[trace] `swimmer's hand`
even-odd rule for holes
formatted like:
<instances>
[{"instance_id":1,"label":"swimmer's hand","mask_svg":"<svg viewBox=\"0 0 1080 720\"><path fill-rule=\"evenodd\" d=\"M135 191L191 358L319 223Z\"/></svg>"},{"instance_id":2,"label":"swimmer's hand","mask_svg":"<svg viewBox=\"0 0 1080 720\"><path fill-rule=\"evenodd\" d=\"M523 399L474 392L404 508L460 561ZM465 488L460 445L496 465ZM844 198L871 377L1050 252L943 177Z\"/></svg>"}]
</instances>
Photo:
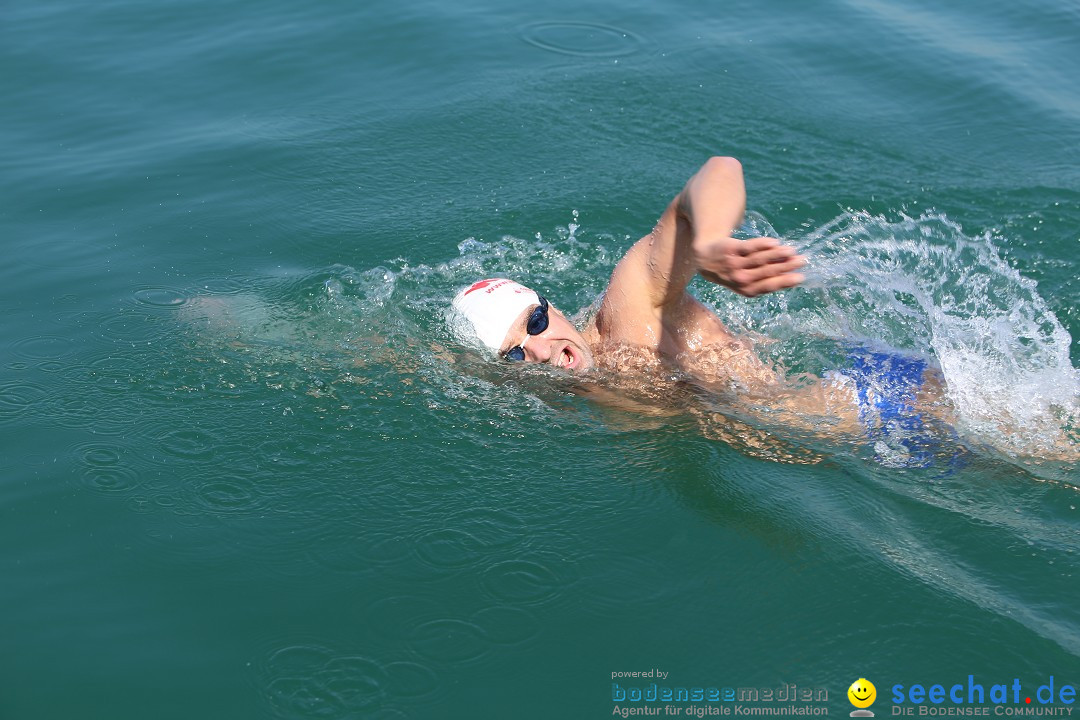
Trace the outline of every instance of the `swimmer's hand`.
<instances>
[{"instance_id":1,"label":"swimmer's hand","mask_svg":"<svg viewBox=\"0 0 1080 720\"><path fill-rule=\"evenodd\" d=\"M807 264L805 258L797 254L795 248L782 244L776 238L760 237L742 240L731 237L714 238L706 241L699 237L694 239L692 246L699 273L709 281L726 287L746 297L753 297L798 285L804 280L804 275L795 271Z\"/></svg>"}]
</instances>

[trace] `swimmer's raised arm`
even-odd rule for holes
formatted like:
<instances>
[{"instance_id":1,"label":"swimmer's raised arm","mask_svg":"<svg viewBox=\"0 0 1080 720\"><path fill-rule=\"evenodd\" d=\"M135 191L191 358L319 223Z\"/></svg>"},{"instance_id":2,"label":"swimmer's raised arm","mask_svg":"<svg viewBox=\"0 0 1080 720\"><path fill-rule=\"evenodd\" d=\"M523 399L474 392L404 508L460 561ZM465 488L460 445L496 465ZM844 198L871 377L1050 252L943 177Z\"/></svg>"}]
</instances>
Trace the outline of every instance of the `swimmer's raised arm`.
<instances>
[{"instance_id":1,"label":"swimmer's raised arm","mask_svg":"<svg viewBox=\"0 0 1080 720\"><path fill-rule=\"evenodd\" d=\"M783 245L776 238L761 237L744 240L733 239L732 233L743 222L746 195L741 164L733 158L713 157L690 180L674 202L678 218L688 225L692 258L696 271L708 280L725 286L743 295L750 297L797 285L805 278L796 271L806 263L791 246ZM685 244L685 238L676 240Z\"/></svg>"},{"instance_id":2,"label":"swimmer's raised arm","mask_svg":"<svg viewBox=\"0 0 1080 720\"><path fill-rule=\"evenodd\" d=\"M806 263L792 248L773 238L734 239L731 234L743 221L746 196L741 163L731 157L713 157L707 161L669 205L651 233L640 240L629 250L614 271L604 304L624 309L636 308L636 313L673 308L685 303L685 290L697 272L710 281L750 297L797 285L804 277L795 271Z\"/></svg>"}]
</instances>

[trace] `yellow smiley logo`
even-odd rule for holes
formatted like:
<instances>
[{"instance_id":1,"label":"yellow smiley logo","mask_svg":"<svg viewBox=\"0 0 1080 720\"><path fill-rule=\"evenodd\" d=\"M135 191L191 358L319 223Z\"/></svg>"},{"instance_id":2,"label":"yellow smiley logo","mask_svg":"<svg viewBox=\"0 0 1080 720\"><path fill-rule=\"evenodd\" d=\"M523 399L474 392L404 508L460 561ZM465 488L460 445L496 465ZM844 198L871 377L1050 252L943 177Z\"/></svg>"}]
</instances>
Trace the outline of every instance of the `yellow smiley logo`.
<instances>
[{"instance_id":1,"label":"yellow smiley logo","mask_svg":"<svg viewBox=\"0 0 1080 720\"><path fill-rule=\"evenodd\" d=\"M863 677L852 683L848 690L848 697L853 706L862 709L866 708L873 704L876 698L876 689L874 685Z\"/></svg>"}]
</instances>

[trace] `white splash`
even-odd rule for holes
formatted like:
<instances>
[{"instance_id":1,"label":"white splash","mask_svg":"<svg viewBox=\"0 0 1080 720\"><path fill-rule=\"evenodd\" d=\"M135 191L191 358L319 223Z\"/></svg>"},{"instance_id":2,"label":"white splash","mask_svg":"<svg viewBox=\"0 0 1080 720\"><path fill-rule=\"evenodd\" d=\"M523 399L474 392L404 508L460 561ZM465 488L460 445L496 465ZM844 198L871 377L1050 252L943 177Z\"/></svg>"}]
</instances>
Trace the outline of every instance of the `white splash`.
<instances>
[{"instance_id":1,"label":"white splash","mask_svg":"<svg viewBox=\"0 0 1080 720\"><path fill-rule=\"evenodd\" d=\"M1040 295L1035 281L1024 277L1002 257L989 233L971 237L942 213L925 213L917 218L901 215L894 219L850 210L805 238L802 249L811 259L806 291L818 296L821 304L802 313L807 328L877 341L899 348L934 353L946 380L948 397L959 413L961 429L988 441L1001 450L1026 454L1058 448L1069 441L1061 429L1076 422L1080 405L1080 375L1069 360L1072 338Z\"/></svg>"}]
</instances>

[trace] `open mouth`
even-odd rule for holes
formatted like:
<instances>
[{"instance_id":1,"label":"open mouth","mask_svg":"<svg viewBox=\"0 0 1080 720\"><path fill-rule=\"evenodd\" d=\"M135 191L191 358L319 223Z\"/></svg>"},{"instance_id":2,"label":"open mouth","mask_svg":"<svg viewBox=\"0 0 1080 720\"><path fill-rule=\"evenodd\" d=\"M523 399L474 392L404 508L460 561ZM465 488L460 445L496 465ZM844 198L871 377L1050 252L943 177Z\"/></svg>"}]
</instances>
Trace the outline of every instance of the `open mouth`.
<instances>
[{"instance_id":1,"label":"open mouth","mask_svg":"<svg viewBox=\"0 0 1080 720\"><path fill-rule=\"evenodd\" d=\"M576 365L577 358L572 348L568 345L561 350L557 359L556 366L562 368L571 369Z\"/></svg>"},{"instance_id":2,"label":"open mouth","mask_svg":"<svg viewBox=\"0 0 1080 720\"><path fill-rule=\"evenodd\" d=\"M558 367L567 367L565 368L573 367L573 361L577 359L569 348L563 348L562 357L558 357Z\"/></svg>"}]
</instances>

